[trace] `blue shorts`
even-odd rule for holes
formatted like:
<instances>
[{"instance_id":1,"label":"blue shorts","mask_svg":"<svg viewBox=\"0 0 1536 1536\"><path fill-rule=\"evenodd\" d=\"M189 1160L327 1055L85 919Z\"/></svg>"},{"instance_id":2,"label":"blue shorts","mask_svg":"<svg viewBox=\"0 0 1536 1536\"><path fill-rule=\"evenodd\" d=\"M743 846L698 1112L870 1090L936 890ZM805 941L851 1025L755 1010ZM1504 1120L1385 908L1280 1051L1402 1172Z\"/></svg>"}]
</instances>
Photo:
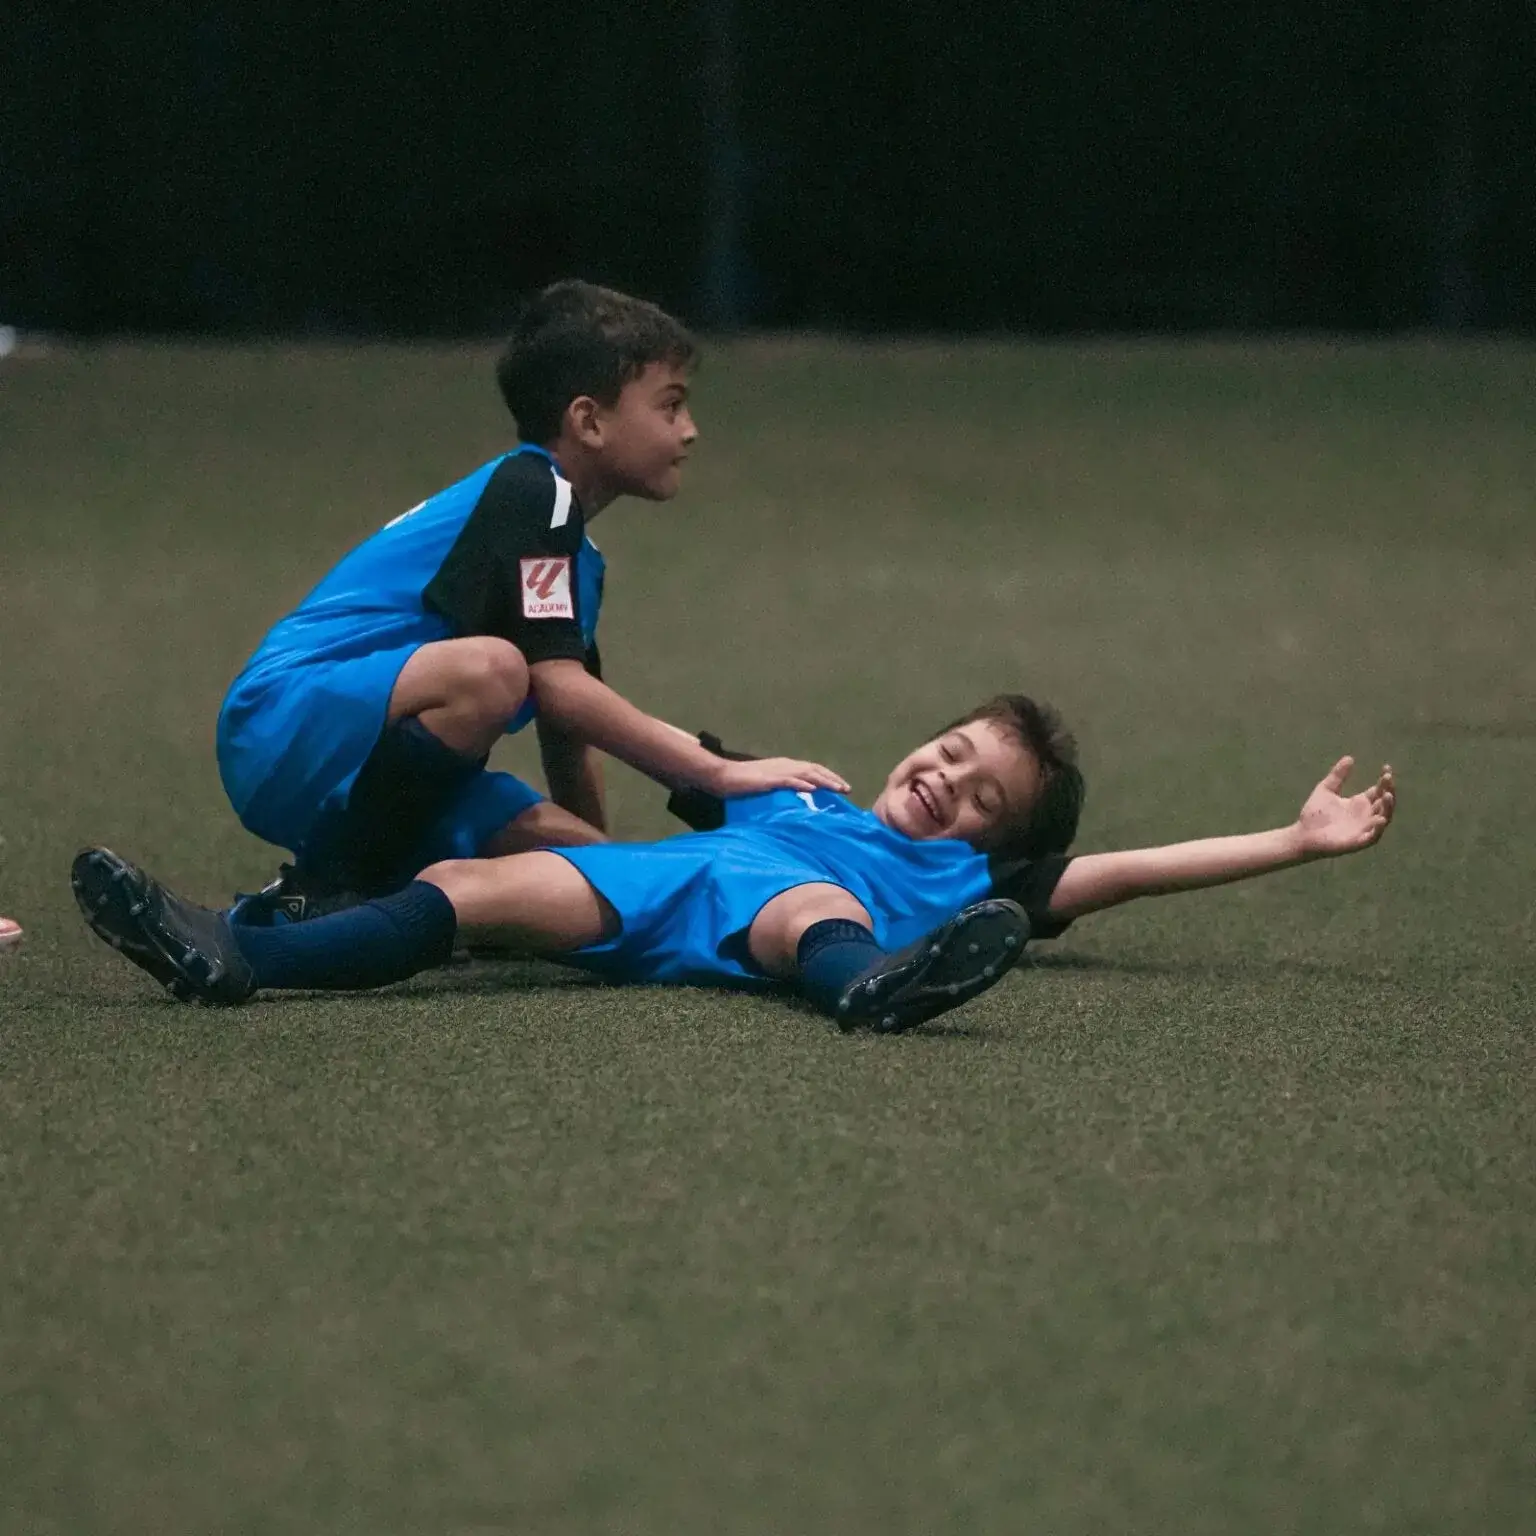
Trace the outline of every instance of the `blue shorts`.
<instances>
[{"instance_id":1,"label":"blue shorts","mask_svg":"<svg viewBox=\"0 0 1536 1536\"><path fill-rule=\"evenodd\" d=\"M223 785L241 821L253 834L300 855L323 846L342 818L352 786L386 725L388 701L401 670L421 641L346 659L293 661L249 671L236 680L225 699L217 727L217 756ZM510 773L482 771L462 789L412 854L416 869L444 859L475 857L495 833L544 797Z\"/></svg>"},{"instance_id":2,"label":"blue shorts","mask_svg":"<svg viewBox=\"0 0 1536 1536\"><path fill-rule=\"evenodd\" d=\"M727 828L716 832L686 834L650 844L603 844L549 849L571 863L616 910L622 926L615 938L560 956L562 961L624 982L694 984L762 989L780 985L753 963L748 948L749 927L766 904L781 893L810 883L838 883L826 869Z\"/></svg>"}]
</instances>

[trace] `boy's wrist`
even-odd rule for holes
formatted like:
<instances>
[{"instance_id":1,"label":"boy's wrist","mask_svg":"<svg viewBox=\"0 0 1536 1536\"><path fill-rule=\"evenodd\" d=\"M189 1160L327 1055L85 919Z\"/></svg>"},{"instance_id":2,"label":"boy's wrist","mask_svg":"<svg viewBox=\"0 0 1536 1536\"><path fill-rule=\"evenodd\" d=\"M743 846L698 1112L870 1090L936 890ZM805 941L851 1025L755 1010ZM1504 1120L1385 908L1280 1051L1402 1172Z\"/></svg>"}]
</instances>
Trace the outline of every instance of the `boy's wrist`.
<instances>
[{"instance_id":1,"label":"boy's wrist","mask_svg":"<svg viewBox=\"0 0 1536 1536\"><path fill-rule=\"evenodd\" d=\"M723 797L728 793L732 764L728 760L715 756L710 753L695 786L713 795Z\"/></svg>"},{"instance_id":2,"label":"boy's wrist","mask_svg":"<svg viewBox=\"0 0 1536 1536\"><path fill-rule=\"evenodd\" d=\"M1299 863L1310 862L1324 856L1324 851L1311 846L1301 822L1298 820L1282 830L1281 839L1289 862Z\"/></svg>"},{"instance_id":3,"label":"boy's wrist","mask_svg":"<svg viewBox=\"0 0 1536 1536\"><path fill-rule=\"evenodd\" d=\"M688 732L690 741L695 742L706 757L700 772L693 776L693 787L720 798L725 798L730 790L732 773L737 762L749 760L746 755L728 751L718 737L705 732L697 735Z\"/></svg>"}]
</instances>

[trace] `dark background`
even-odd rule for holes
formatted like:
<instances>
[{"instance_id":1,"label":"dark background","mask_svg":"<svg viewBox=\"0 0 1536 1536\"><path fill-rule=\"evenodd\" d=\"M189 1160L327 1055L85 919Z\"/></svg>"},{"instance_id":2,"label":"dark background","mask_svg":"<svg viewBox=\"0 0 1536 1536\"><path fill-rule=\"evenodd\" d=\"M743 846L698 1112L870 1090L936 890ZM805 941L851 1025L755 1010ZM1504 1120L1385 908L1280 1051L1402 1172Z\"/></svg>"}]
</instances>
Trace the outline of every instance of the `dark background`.
<instances>
[{"instance_id":1,"label":"dark background","mask_svg":"<svg viewBox=\"0 0 1536 1536\"><path fill-rule=\"evenodd\" d=\"M12 12L0 111L0 322L79 332L469 333L501 328L529 287L572 272L639 290L709 324L920 330L1528 328L1536 324L1536 6L1529 0L1167 0L1009 4L752 5L743 0L577 6L220 4L38 5Z\"/></svg>"}]
</instances>

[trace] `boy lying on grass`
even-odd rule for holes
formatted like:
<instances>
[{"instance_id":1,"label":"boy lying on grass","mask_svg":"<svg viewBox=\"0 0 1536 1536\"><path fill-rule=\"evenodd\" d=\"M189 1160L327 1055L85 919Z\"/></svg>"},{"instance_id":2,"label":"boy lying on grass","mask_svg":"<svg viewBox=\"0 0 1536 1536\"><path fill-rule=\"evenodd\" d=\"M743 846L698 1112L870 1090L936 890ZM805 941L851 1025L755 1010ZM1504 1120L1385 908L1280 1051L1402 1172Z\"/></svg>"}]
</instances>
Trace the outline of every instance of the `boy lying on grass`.
<instances>
[{"instance_id":1,"label":"boy lying on grass","mask_svg":"<svg viewBox=\"0 0 1536 1536\"><path fill-rule=\"evenodd\" d=\"M714 827L647 844L599 844L436 863L395 893L305 922L275 927L234 926L221 914L185 901L106 848L85 849L74 861L72 883L83 915L96 933L184 1001L238 1005L259 989L362 989L398 981L448 961L458 935L493 929L502 942L624 982L793 988L845 1028L903 1031L980 995L1019 961L1030 938L1055 937L1078 917L1140 897L1221 884L1372 846L1392 819L1396 794L1390 767L1363 793L1343 795L1353 760L1342 757L1309 795L1294 823L1271 830L1139 850L1070 856L1084 793L1073 742L1052 710L1020 695L1004 695L978 707L901 760L869 810L830 790L778 790L732 801L674 797L680 815Z\"/></svg>"}]
</instances>

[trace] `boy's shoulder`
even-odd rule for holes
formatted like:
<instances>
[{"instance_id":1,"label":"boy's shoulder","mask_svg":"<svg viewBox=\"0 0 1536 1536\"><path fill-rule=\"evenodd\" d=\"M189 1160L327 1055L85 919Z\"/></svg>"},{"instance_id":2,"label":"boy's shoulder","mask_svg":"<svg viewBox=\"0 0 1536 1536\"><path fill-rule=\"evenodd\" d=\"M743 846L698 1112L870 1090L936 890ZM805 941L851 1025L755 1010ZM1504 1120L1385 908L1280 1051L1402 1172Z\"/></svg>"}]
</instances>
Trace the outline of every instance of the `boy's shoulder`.
<instances>
[{"instance_id":1,"label":"boy's shoulder","mask_svg":"<svg viewBox=\"0 0 1536 1536\"><path fill-rule=\"evenodd\" d=\"M416 509L427 523L443 523L453 530L454 545L446 564L494 560L514 567L522 557L574 556L584 541L584 519L570 482L546 453L524 448L492 460Z\"/></svg>"},{"instance_id":2,"label":"boy's shoulder","mask_svg":"<svg viewBox=\"0 0 1536 1536\"><path fill-rule=\"evenodd\" d=\"M578 539L583 525L581 508L574 496L571 483L560 471L558 465L543 451L526 447L512 451L490 466L491 472L482 485L474 507L474 514L528 534L573 532Z\"/></svg>"}]
</instances>

